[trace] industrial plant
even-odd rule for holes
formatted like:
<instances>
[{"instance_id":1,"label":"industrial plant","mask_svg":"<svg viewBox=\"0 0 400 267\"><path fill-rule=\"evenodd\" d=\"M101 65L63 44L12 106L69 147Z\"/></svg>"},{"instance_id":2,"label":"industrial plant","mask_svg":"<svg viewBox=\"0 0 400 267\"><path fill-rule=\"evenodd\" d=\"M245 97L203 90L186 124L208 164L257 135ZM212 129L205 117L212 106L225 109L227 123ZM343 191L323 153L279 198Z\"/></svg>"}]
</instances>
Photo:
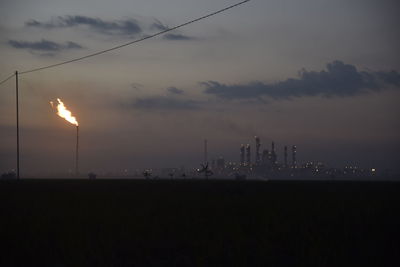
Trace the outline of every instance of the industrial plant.
<instances>
[{"instance_id":1,"label":"industrial plant","mask_svg":"<svg viewBox=\"0 0 400 267\"><path fill-rule=\"evenodd\" d=\"M277 151L276 146L273 140L269 146L262 147L260 136L254 136L254 142L255 152L252 151L252 143L241 144L238 150L238 162L225 162L225 159L221 156L211 160L211 165L210 169L213 173L215 177L221 178L248 179L326 179L368 177L372 177L377 176L376 169L363 169L356 166L346 166L341 169L329 167L320 161L311 161L299 164L297 160L297 145L284 145L282 151ZM208 163L207 148L207 142L206 140L204 149L205 157L204 161ZM254 160L252 157L252 153L254 153Z\"/></svg>"}]
</instances>

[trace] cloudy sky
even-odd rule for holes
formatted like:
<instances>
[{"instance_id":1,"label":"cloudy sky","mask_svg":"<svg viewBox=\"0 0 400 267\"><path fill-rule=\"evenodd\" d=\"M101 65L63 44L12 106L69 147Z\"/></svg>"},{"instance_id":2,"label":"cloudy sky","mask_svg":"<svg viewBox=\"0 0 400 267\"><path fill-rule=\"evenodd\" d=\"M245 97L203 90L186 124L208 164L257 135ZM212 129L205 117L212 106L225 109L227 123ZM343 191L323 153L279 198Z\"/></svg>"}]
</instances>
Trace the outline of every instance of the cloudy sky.
<instances>
[{"instance_id":1,"label":"cloudy sky","mask_svg":"<svg viewBox=\"0 0 400 267\"><path fill-rule=\"evenodd\" d=\"M271 141L275 141L280 161L284 145L297 145L299 163L317 159L335 167L349 164L382 168L395 168L400 159L400 106L400 60L399 3L394 0L323 1L319 0L252 0L242 6L164 35L86 60L20 76L21 175L53 172L65 173L74 168L75 128L57 116L48 102L60 97L78 118L81 136L81 170L101 172L167 167L196 167L203 158L203 139L208 138L210 158L224 156L226 160L238 161L240 144L254 144L254 135L260 136L264 148L269 148ZM95 0L2 0L0 4L0 80L17 70L21 72L75 58L137 39L180 24L237 2L232 0L169 0ZM11 80L0 86L0 173L15 168L15 81Z\"/></svg>"}]
</instances>

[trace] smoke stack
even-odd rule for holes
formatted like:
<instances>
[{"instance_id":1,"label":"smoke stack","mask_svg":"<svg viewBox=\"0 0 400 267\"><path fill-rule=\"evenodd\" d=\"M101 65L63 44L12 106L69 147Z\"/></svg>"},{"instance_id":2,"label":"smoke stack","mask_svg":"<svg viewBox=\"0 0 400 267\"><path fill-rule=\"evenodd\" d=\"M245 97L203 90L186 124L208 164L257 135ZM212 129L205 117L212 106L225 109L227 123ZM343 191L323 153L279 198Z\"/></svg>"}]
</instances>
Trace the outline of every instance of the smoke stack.
<instances>
[{"instance_id":1,"label":"smoke stack","mask_svg":"<svg viewBox=\"0 0 400 267\"><path fill-rule=\"evenodd\" d=\"M251 157L250 144L247 144L246 147L246 162L247 166L250 166L251 162Z\"/></svg>"},{"instance_id":2,"label":"smoke stack","mask_svg":"<svg viewBox=\"0 0 400 267\"><path fill-rule=\"evenodd\" d=\"M297 168L297 163L296 158L297 148L294 144L292 147L292 167L293 169Z\"/></svg>"},{"instance_id":3,"label":"smoke stack","mask_svg":"<svg viewBox=\"0 0 400 267\"><path fill-rule=\"evenodd\" d=\"M255 136L256 148L256 165L260 165L260 145L261 147L260 138L256 136Z\"/></svg>"},{"instance_id":4,"label":"smoke stack","mask_svg":"<svg viewBox=\"0 0 400 267\"><path fill-rule=\"evenodd\" d=\"M243 144L241 144L240 151L240 162L241 166L244 166L245 162L245 148Z\"/></svg>"},{"instance_id":5,"label":"smoke stack","mask_svg":"<svg viewBox=\"0 0 400 267\"><path fill-rule=\"evenodd\" d=\"M277 156L275 150L275 146L274 142L272 142L271 147L271 162L274 167L277 163Z\"/></svg>"},{"instance_id":6,"label":"smoke stack","mask_svg":"<svg viewBox=\"0 0 400 267\"><path fill-rule=\"evenodd\" d=\"M72 115L71 111L69 111L61 100L60 98L56 98L58 103L56 107L57 111L57 115L64 119L70 123L76 126L76 148L75 169L75 173L77 177L79 173L79 164L78 166L79 160L79 124L76 118L77 117L72 116ZM50 101L52 108L54 108L54 102Z\"/></svg>"}]
</instances>

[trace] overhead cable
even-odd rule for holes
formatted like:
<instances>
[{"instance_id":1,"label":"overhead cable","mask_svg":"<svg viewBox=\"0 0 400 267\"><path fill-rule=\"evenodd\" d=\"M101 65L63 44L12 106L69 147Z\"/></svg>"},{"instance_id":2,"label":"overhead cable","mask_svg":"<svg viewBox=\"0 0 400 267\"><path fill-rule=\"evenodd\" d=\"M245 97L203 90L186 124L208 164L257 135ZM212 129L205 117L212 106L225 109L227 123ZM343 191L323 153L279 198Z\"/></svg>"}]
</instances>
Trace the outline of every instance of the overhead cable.
<instances>
[{"instance_id":1,"label":"overhead cable","mask_svg":"<svg viewBox=\"0 0 400 267\"><path fill-rule=\"evenodd\" d=\"M15 76L15 73L14 73L8 77L0 82L0 86L1 85L10 79Z\"/></svg>"},{"instance_id":2,"label":"overhead cable","mask_svg":"<svg viewBox=\"0 0 400 267\"><path fill-rule=\"evenodd\" d=\"M25 74L38 71L55 67L82 60L99 55L128 46L145 40L150 39L155 37L177 29L196 22L215 15L223 12L243 4L251 0L246 0L241 2L234 4L224 8L213 12L203 16L189 21L174 27L166 29L151 35L146 36L136 40L120 45L107 49L103 50L84 56L73 59L50 65L19 72L19 74Z\"/></svg>"}]
</instances>

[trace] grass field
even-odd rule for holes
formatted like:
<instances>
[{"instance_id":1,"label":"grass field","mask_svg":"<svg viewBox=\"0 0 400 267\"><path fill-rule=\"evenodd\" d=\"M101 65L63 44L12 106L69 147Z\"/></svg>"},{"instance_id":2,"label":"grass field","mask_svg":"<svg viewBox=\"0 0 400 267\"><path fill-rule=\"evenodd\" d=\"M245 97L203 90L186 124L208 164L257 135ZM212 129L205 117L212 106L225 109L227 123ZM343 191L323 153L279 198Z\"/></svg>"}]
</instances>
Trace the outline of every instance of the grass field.
<instances>
[{"instance_id":1,"label":"grass field","mask_svg":"<svg viewBox=\"0 0 400 267\"><path fill-rule=\"evenodd\" d=\"M164 180L28 180L0 180L0 205L1 209L0 230L0 266L368 266L399 266L400 198L400 182L292 182Z\"/></svg>"}]
</instances>

